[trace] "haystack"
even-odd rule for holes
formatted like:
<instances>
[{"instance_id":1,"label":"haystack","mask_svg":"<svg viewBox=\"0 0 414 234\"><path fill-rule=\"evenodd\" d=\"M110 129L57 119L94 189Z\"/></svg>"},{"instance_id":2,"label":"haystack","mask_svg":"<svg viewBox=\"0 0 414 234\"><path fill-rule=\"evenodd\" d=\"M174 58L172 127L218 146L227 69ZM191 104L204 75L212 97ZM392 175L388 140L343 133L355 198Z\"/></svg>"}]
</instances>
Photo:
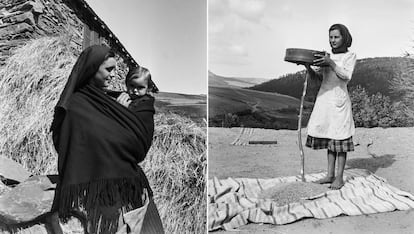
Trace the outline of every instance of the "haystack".
<instances>
[{"instance_id":1,"label":"haystack","mask_svg":"<svg viewBox=\"0 0 414 234\"><path fill-rule=\"evenodd\" d=\"M6 65L0 69L0 102L2 106L0 114L0 153L18 162L34 174L48 174L57 173L56 164L56 154L52 144L49 132L50 124L53 117L53 109L69 75L71 69L76 59L74 53L69 50L69 39L63 38L44 38L31 41L24 46L17 49L11 57L6 61Z\"/></svg>"},{"instance_id":2,"label":"haystack","mask_svg":"<svg viewBox=\"0 0 414 234\"><path fill-rule=\"evenodd\" d=\"M143 165L146 174L149 178L155 195L155 200L161 214L161 218L166 226L166 233L205 233L206 229L206 171L207 167L206 154L206 124L197 124L188 118L173 114L161 114L156 115L155 125L156 127L153 144Z\"/></svg>"}]
</instances>

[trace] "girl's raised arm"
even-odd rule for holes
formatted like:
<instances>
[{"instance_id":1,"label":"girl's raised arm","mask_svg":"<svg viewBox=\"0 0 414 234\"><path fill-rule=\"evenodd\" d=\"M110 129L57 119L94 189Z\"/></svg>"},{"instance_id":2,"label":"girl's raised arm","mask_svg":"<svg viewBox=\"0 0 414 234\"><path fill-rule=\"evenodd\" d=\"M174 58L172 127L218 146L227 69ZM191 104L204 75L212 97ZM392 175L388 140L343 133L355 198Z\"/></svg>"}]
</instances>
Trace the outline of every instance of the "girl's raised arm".
<instances>
[{"instance_id":1,"label":"girl's raised arm","mask_svg":"<svg viewBox=\"0 0 414 234\"><path fill-rule=\"evenodd\" d=\"M334 69L333 69L339 78L345 80L350 80L356 63L356 54L352 52L350 52L344 56L348 56L346 57L342 66L339 66L337 63Z\"/></svg>"}]
</instances>

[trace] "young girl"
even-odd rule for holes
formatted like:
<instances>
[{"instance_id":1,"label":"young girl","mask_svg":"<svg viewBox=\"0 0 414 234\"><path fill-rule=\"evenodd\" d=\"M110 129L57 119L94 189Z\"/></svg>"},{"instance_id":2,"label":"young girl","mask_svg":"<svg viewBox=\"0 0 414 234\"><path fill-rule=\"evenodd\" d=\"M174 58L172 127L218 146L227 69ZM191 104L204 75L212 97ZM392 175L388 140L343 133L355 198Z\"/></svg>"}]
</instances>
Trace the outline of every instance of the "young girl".
<instances>
[{"instance_id":1,"label":"young girl","mask_svg":"<svg viewBox=\"0 0 414 234\"><path fill-rule=\"evenodd\" d=\"M347 156L347 152L354 151L354 147L352 137L355 133L355 128L352 114L351 103L347 88L347 85L351 78L356 62L356 54L348 50L352 43L352 38L347 28L341 24L334 24L329 29L329 40L333 55L326 54L315 54L319 58L314 61L314 65L321 67L320 71L316 72L308 65L306 67L311 77L322 79L322 83L310 118L308 124L308 134L306 146L315 149L327 149L328 170L326 177L315 182L317 183L331 183L330 188L335 189L339 189L344 185L343 174ZM335 176L335 166L337 160L338 166L337 174Z\"/></svg>"}]
</instances>

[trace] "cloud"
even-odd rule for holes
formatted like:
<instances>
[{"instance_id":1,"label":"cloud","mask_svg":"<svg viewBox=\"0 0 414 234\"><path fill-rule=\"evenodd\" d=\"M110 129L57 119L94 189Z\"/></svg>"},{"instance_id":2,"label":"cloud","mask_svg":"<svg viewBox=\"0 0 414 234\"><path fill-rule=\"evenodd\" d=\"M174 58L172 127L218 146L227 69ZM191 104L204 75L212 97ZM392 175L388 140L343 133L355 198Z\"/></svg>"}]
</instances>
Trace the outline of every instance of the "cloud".
<instances>
[{"instance_id":1,"label":"cloud","mask_svg":"<svg viewBox=\"0 0 414 234\"><path fill-rule=\"evenodd\" d=\"M228 14L229 10L229 5L227 0L208 0L208 13L210 18L213 17L213 18L222 16Z\"/></svg>"},{"instance_id":2,"label":"cloud","mask_svg":"<svg viewBox=\"0 0 414 234\"><path fill-rule=\"evenodd\" d=\"M263 18L266 5L266 0L208 0L208 17L209 53L209 60L211 63L222 64L247 64L250 60L249 55L250 55L248 46L247 48L246 38L250 38L252 29L256 28Z\"/></svg>"},{"instance_id":3,"label":"cloud","mask_svg":"<svg viewBox=\"0 0 414 234\"><path fill-rule=\"evenodd\" d=\"M209 54L211 55L215 55L219 57L222 56L228 56L233 58L237 58L248 57L249 55L248 51L245 46L246 45L241 44L224 42L223 41L220 43L216 43L210 46L209 47Z\"/></svg>"},{"instance_id":4,"label":"cloud","mask_svg":"<svg viewBox=\"0 0 414 234\"><path fill-rule=\"evenodd\" d=\"M229 53L230 54L242 57L247 57L248 55L247 48L246 50L245 46L241 45L233 44L235 45L230 45L227 49Z\"/></svg>"},{"instance_id":5,"label":"cloud","mask_svg":"<svg viewBox=\"0 0 414 234\"><path fill-rule=\"evenodd\" d=\"M229 10L231 11L240 17L254 23L259 23L261 19L264 15L265 7L266 9L266 4L265 0L228 0L229 6Z\"/></svg>"}]
</instances>

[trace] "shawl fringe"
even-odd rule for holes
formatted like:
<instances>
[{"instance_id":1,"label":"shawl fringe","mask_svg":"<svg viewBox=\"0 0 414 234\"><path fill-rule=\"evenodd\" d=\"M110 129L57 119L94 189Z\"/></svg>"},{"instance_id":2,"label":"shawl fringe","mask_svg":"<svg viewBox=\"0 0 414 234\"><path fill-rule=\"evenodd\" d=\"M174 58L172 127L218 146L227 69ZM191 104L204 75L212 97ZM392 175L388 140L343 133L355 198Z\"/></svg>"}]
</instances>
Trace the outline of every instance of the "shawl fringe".
<instances>
[{"instance_id":1,"label":"shawl fringe","mask_svg":"<svg viewBox=\"0 0 414 234\"><path fill-rule=\"evenodd\" d=\"M60 188L59 206L58 204L59 215L63 222L67 222L71 216L73 216L74 211L80 211L84 214L87 221L88 229L93 233L97 233L110 231L110 233L115 233L118 226L119 216L122 209L129 211L143 206L144 202L142 198L145 188L150 198L152 197L152 192L147 179L139 176L136 177L124 178L106 179L98 180L86 183L71 185Z\"/></svg>"}]
</instances>

